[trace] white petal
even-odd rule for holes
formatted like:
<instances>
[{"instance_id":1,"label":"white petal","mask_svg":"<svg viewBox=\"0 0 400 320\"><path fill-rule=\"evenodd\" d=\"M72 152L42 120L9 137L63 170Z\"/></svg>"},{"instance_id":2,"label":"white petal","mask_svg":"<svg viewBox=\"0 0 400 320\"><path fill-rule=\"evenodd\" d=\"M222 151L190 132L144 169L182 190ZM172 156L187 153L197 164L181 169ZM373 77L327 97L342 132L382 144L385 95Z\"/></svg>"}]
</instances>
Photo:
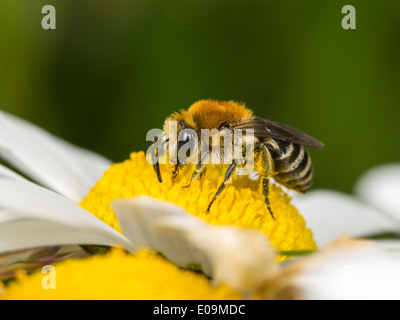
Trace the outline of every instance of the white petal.
<instances>
[{"instance_id":1,"label":"white petal","mask_svg":"<svg viewBox=\"0 0 400 320\"><path fill-rule=\"evenodd\" d=\"M0 110L0 156L32 179L57 192L77 202L79 202L87 193L90 187L94 185L105 169L109 166L110 162L102 157L73 146L66 142L53 136L47 132L36 126L6 113Z\"/></svg>"},{"instance_id":2,"label":"white petal","mask_svg":"<svg viewBox=\"0 0 400 320\"><path fill-rule=\"evenodd\" d=\"M100 224L100 221L83 209L71 201L51 191L36 185L32 183L16 181L5 179L0 179L0 207L14 210L30 216L24 218L30 218L53 221L74 226L93 224L93 225Z\"/></svg>"},{"instance_id":3,"label":"white petal","mask_svg":"<svg viewBox=\"0 0 400 320\"><path fill-rule=\"evenodd\" d=\"M19 180L21 181L26 179L24 178L8 168L0 164L0 178L4 178L5 177L10 178L15 180Z\"/></svg>"},{"instance_id":4,"label":"white petal","mask_svg":"<svg viewBox=\"0 0 400 320\"><path fill-rule=\"evenodd\" d=\"M186 267L192 265L197 265L201 267L205 274L210 275L214 274L213 269L214 265L208 254L197 245L197 239L193 239L189 236L192 235L204 233L208 235L212 233L211 229L202 221L195 217L191 216L185 212L185 214L160 218L154 221L153 231L156 237L159 250L164 253L165 252L168 258L179 266Z\"/></svg>"},{"instance_id":5,"label":"white petal","mask_svg":"<svg viewBox=\"0 0 400 320\"><path fill-rule=\"evenodd\" d=\"M182 251L188 253L187 258L192 258L190 264L198 264L202 266L205 273L211 275L215 283L223 283L227 284L232 288L246 296L250 295L256 291L266 281L277 272L277 264L273 261L276 255L274 250L267 239L264 234L256 230L242 228L231 226L211 226L202 222L196 228L193 223L192 228L187 228L187 223L182 223L179 219L170 217L156 224L156 231L161 243L165 244L168 239L170 243L174 234L176 239L176 245L171 247L165 246L162 252L171 252L171 256L167 255L171 260L178 264L183 259L174 259L179 257L175 251L178 246L182 247L186 246L186 250ZM179 264L185 266L187 264Z\"/></svg>"},{"instance_id":6,"label":"white petal","mask_svg":"<svg viewBox=\"0 0 400 320\"><path fill-rule=\"evenodd\" d=\"M95 230L86 230L82 228L73 227L48 221L29 220L0 223L0 253L17 250L45 246L49 246L69 244L88 244L105 245L110 246L119 244L112 237L108 237L102 233L100 233Z\"/></svg>"},{"instance_id":7,"label":"white petal","mask_svg":"<svg viewBox=\"0 0 400 320\"><path fill-rule=\"evenodd\" d=\"M38 220L50 222L75 228L90 235L95 234L104 239L108 239L109 243L115 245L122 245L130 249L130 243L124 236L73 202L51 191L27 181L22 178L18 179L4 177L0 179L0 215L4 215L0 219L1 221L6 222L24 220ZM93 241L98 239L94 237Z\"/></svg>"},{"instance_id":8,"label":"white petal","mask_svg":"<svg viewBox=\"0 0 400 320\"><path fill-rule=\"evenodd\" d=\"M119 223L123 232L131 242L137 248L145 246L157 251L163 252L170 260L179 265L185 267L191 264L199 265L204 262L200 256L199 250L184 238L186 234L182 235L182 230L188 230L189 233L197 229L206 227L201 221L194 217L190 217L182 207L168 202L159 200L146 196L141 196L130 199L121 199L112 201L112 206L118 218ZM209 275L211 273L211 269L208 263L202 266ZM171 230L167 227L178 220L179 225Z\"/></svg>"},{"instance_id":9,"label":"white petal","mask_svg":"<svg viewBox=\"0 0 400 320\"><path fill-rule=\"evenodd\" d=\"M400 222L400 164L391 164L377 167L370 170L363 174L357 183L354 191L367 203L390 215Z\"/></svg>"},{"instance_id":10,"label":"white petal","mask_svg":"<svg viewBox=\"0 0 400 320\"><path fill-rule=\"evenodd\" d=\"M71 144L57 137L52 137L55 139L63 146L71 152L74 156L79 164L86 173L87 177L85 181L82 178L82 183L86 183L84 189L81 196L85 196L89 191L102 176L112 163L110 160L92 151ZM80 177L77 177L80 181Z\"/></svg>"},{"instance_id":11,"label":"white petal","mask_svg":"<svg viewBox=\"0 0 400 320\"><path fill-rule=\"evenodd\" d=\"M383 239L381 240L374 241L381 249L385 251L388 256L400 258L400 241L396 239Z\"/></svg>"},{"instance_id":12,"label":"white petal","mask_svg":"<svg viewBox=\"0 0 400 320\"><path fill-rule=\"evenodd\" d=\"M399 226L394 220L389 218L377 210L362 203L355 197L338 192L323 190L315 190L303 196L294 196L293 203L298 209L305 219L308 227L312 230L315 240L320 247L332 241L344 233L353 236L364 236L389 231L394 232L398 230Z\"/></svg>"},{"instance_id":13,"label":"white petal","mask_svg":"<svg viewBox=\"0 0 400 320\"><path fill-rule=\"evenodd\" d=\"M7 209L0 209L0 223L2 223L19 220L24 218L24 215L14 210ZM5 178L22 182L27 182L27 180L21 176L9 169L1 165L0 166L0 179L5 179ZM0 208L1 208L1 204L0 203Z\"/></svg>"},{"instance_id":14,"label":"white petal","mask_svg":"<svg viewBox=\"0 0 400 320\"><path fill-rule=\"evenodd\" d=\"M262 283L276 271L274 261L275 253L266 236L256 230L244 229L232 226L218 227L209 225L202 220L189 214L180 207L174 204L148 197L136 197L131 199L122 199L114 201L112 205L118 217L123 233L137 246L147 246L152 249L160 251L169 259L180 266L186 267L190 265L201 265L206 274L212 275L215 282L227 284L242 294L250 294L260 287Z\"/></svg>"},{"instance_id":15,"label":"white petal","mask_svg":"<svg viewBox=\"0 0 400 320\"><path fill-rule=\"evenodd\" d=\"M24 215L14 210L6 209L0 209L0 224L24 219Z\"/></svg>"},{"instance_id":16,"label":"white petal","mask_svg":"<svg viewBox=\"0 0 400 320\"><path fill-rule=\"evenodd\" d=\"M341 248L327 252L324 254L316 254L308 259L307 266L301 274L296 277L294 282L300 290L302 299L330 300L341 299L371 300L380 299L400 299L400 292L398 289L400 285L400 260L391 258L376 248L372 247L367 247L363 248ZM306 265L303 261L303 267Z\"/></svg>"},{"instance_id":17,"label":"white petal","mask_svg":"<svg viewBox=\"0 0 400 320\"><path fill-rule=\"evenodd\" d=\"M135 247L138 248L144 245L155 250L159 250L158 244L154 230L154 222L161 218L165 218L169 216L177 216L185 218L187 214L180 206L169 203L169 205L165 205L166 201L157 201L150 197L144 196L140 197L136 197L134 200L126 199L128 200L122 199L113 201L112 206L117 215L119 223L123 232Z\"/></svg>"}]
</instances>

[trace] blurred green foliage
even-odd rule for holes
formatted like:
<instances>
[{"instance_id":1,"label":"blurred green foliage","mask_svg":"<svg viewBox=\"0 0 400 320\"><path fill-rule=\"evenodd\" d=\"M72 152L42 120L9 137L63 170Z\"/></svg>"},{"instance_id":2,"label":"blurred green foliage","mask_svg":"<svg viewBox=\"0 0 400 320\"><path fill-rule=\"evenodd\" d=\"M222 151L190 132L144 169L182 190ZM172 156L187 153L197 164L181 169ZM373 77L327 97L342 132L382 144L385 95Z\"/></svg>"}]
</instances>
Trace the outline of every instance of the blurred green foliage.
<instances>
[{"instance_id":1,"label":"blurred green foliage","mask_svg":"<svg viewBox=\"0 0 400 320\"><path fill-rule=\"evenodd\" d=\"M39 125L73 143L98 152L115 161L120 161L128 157L131 151L146 150L150 143L144 139L150 128L161 128L164 119L175 110L188 107L197 100L207 98L245 102L257 115L291 125L313 136L327 144L323 151L311 150L316 173L314 187L335 189L350 192L357 177L368 168L378 164L400 160L399 140L400 136L400 40L399 1L316 1L282 1L140 0L107 1L103 0L2 0L0 4L0 107ZM355 5L357 15L357 30L342 30L342 7L347 4ZM57 30L43 30L41 8L47 4L54 5L57 13Z\"/></svg>"}]
</instances>

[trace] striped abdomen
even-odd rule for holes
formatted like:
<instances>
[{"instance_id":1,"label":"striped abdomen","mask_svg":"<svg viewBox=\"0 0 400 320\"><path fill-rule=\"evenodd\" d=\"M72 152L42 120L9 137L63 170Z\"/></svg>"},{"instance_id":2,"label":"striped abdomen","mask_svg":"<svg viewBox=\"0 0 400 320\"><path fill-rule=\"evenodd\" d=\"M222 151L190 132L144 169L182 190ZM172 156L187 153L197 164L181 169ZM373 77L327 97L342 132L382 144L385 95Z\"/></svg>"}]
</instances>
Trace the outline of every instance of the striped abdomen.
<instances>
[{"instance_id":1,"label":"striped abdomen","mask_svg":"<svg viewBox=\"0 0 400 320\"><path fill-rule=\"evenodd\" d=\"M274 162L274 173L273 177L278 183L302 193L306 192L311 185L312 179L312 171L311 160L309 155L305 148L301 145L270 138L264 142L270 152Z\"/></svg>"}]
</instances>

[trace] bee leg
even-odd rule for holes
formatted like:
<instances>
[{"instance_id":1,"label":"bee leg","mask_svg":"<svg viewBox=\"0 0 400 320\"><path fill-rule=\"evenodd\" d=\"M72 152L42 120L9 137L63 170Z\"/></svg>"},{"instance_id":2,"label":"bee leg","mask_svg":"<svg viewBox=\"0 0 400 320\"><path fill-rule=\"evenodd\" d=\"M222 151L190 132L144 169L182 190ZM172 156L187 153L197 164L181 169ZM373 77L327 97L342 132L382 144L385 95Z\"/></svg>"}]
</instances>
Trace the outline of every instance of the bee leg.
<instances>
[{"instance_id":1,"label":"bee leg","mask_svg":"<svg viewBox=\"0 0 400 320\"><path fill-rule=\"evenodd\" d=\"M265 178L264 177L262 182L263 184L263 194L265 197L265 201L269 212L272 218L275 220L275 218L271 209L270 205L270 201L268 196L269 194L269 179Z\"/></svg>"},{"instance_id":2,"label":"bee leg","mask_svg":"<svg viewBox=\"0 0 400 320\"><path fill-rule=\"evenodd\" d=\"M178 163L174 165L172 172L172 179L175 179L179 172L183 166L183 164L182 163Z\"/></svg>"},{"instance_id":3,"label":"bee leg","mask_svg":"<svg viewBox=\"0 0 400 320\"><path fill-rule=\"evenodd\" d=\"M218 197L224 189L231 178L232 177L236 167L236 162L234 161L228 168L225 174L224 179L224 180L219 187L216 193L211 201L208 206L206 212L209 213L211 207L214 202Z\"/></svg>"},{"instance_id":4,"label":"bee leg","mask_svg":"<svg viewBox=\"0 0 400 320\"><path fill-rule=\"evenodd\" d=\"M196 165L195 171L193 172L192 176L188 185L181 187L184 188L188 188L190 187L192 182L198 179L204 172L206 167L204 166L202 162L198 162Z\"/></svg>"},{"instance_id":5,"label":"bee leg","mask_svg":"<svg viewBox=\"0 0 400 320\"><path fill-rule=\"evenodd\" d=\"M159 143L158 147L156 143L158 142L158 137L155 137L153 141L153 146L151 150L151 154L153 167L158 179L161 184L162 180L162 179L160 171L159 160L159 149L170 140L168 139L163 140Z\"/></svg>"},{"instance_id":6,"label":"bee leg","mask_svg":"<svg viewBox=\"0 0 400 320\"><path fill-rule=\"evenodd\" d=\"M160 183L162 182L162 179L160 171L159 162L158 152L158 148L156 148L155 151L153 151L151 152L153 165L154 170Z\"/></svg>"},{"instance_id":7,"label":"bee leg","mask_svg":"<svg viewBox=\"0 0 400 320\"><path fill-rule=\"evenodd\" d=\"M273 161L271 156L268 150L265 146L263 146L260 153L261 159L260 158L261 164L261 169L262 185L263 194L265 198L265 202L267 206L267 208L272 218L275 220L275 219L274 215L270 206L269 193L270 187L270 183L268 178L270 175L273 169Z\"/></svg>"}]
</instances>

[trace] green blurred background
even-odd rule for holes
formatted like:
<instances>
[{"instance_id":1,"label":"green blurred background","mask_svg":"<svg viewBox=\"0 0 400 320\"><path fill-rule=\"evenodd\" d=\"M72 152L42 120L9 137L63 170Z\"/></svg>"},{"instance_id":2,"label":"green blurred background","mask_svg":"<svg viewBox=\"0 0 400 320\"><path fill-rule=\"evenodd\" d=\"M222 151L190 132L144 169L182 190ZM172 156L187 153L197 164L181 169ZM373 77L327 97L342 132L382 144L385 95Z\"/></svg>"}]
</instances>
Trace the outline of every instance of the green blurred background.
<instances>
[{"instance_id":1,"label":"green blurred background","mask_svg":"<svg viewBox=\"0 0 400 320\"><path fill-rule=\"evenodd\" d=\"M245 102L257 115L294 126L324 142L326 146L323 151L311 150L316 173L314 188L329 188L350 192L358 176L371 166L400 160L400 87L400 1L349 1L261 1L245 0L241 1L177 0L162 1L50 0L2 0L0 4L0 108L22 117L73 143L98 152L115 161L125 160L131 151L146 150L150 143L144 140L148 129L161 128L164 119L173 111L187 107L197 100L207 98ZM342 6L353 4L357 13L357 30L342 30ZM41 9L46 3L56 7L56 30L43 30Z\"/></svg>"}]
</instances>

